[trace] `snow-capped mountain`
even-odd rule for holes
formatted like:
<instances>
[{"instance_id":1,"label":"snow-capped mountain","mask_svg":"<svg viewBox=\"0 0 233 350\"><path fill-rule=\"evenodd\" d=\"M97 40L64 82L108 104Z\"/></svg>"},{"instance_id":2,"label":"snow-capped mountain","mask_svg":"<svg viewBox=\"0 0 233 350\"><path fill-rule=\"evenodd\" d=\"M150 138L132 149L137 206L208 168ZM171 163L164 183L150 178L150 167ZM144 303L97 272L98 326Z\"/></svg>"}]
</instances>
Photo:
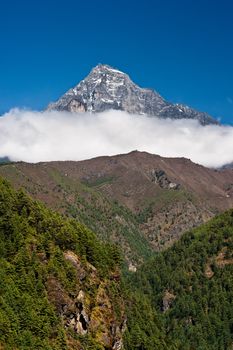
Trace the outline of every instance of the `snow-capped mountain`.
<instances>
[{"instance_id":1,"label":"snow-capped mountain","mask_svg":"<svg viewBox=\"0 0 233 350\"><path fill-rule=\"evenodd\" d=\"M52 110L76 112L100 112L112 109L125 111L131 113L150 116L151 117L178 119L186 118L191 119L197 119L202 125L213 124L218 124L218 122L206 113L199 112L187 106L179 104L173 104L167 101L155 91L150 89L141 88L131 81L128 75L107 65L100 64L91 70L90 74L76 86L67 91L58 101L52 103L48 106L48 110Z\"/></svg>"}]
</instances>

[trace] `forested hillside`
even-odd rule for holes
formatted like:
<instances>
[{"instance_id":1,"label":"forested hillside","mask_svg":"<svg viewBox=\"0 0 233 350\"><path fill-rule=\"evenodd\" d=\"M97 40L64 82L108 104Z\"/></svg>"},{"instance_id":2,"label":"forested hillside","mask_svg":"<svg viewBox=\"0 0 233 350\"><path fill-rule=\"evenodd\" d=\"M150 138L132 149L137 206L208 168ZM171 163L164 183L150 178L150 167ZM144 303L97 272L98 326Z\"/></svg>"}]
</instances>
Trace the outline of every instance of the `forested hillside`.
<instances>
[{"instance_id":1,"label":"forested hillside","mask_svg":"<svg viewBox=\"0 0 233 350\"><path fill-rule=\"evenodd\" d=\"M0 349L44 349L48 350L61 349L112 349L122 342L122 331L125 320L124 308L119 287L119 270L120 256L118 250L109 244L103 244L98 241L93 233L84 226L73 220L66 220L59 215L47 209L41 204L32 200L21 191L15 192L5 180L0 179Z\"/></svg>"},{"instance_id":2,"label":"forested hillside","mask_svg":"<svg viewBox=\"0 0 233 350\"><path fill-rule=\"evenodd\" d=\"M171 343L176 349L189 350L214 350L233 349L233 209L213 219L208 223L186 234L171 248L159 254L153 259L147 263L130 278L128 288L137 293L143 306L142 300L149 300L155 317L163 326L167 341ZM147 335L151 330L151 325L150 321L151 313L142 308L142 312L137 311L129 314L128 329L125 336L126 349L156 349L155 343L149 346ZM133 343L137 332L137 344Z\"/></svg>"},{"instance_id":3,"label":"forested hillside","mask_svg":"<svg viewBox=\"0 0 233 350\"><path fill-rule=\"evenodd\" d=\"M8 350L13 349L52 349L133 350L231 350L233 346L233 210L224 213L204 225L187 233L169 249L155 255L135 272L121 277L121 254L115 246L101 243L91 231L73 219L67 219L48 209L42 204L29 198L23 191L16 192L8 183L1 179L0 186L0 348Z\"/></svg>"},{"instance_id":4,"label":"forested hillside","mask_svg":"<svg viewBox=\"0 0 233 350\"><path fill-rule=\"evenodd\" d=\"M101 240L115 242L120 246L128 267L138 267L151 256L153 251L160 251L167 248L180 238L183 233L192 228L200 225L219 213L231 208L233 204L233 171L229 169L219 171L203 167L184 158L166 158L144 152L135 151L128 154L106 157L100 157L78 162L52 162L32 164L19 162L0 166L0 175L9 180L15 188L24 188L26 192L34 198L41 200L49 207L67 216L77 219L97 234Z\"/></svg>"}]
</instances>

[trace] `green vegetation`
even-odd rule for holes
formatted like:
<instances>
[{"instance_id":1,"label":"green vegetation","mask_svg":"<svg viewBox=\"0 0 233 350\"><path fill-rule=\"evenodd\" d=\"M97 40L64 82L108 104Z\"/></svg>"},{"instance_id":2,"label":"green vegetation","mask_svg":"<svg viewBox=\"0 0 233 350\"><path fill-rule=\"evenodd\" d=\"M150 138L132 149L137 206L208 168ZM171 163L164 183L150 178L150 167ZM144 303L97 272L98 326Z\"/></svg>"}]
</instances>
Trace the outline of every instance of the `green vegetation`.
<instances>
[{"instance_id":1,"label":"green vegetation","mask_svg":"<svg viewBox=\"0 0 233 350\"><path fill-rule=\"evenodd\" d=\"M112 177L106 177L98 179L89 183L85 182L81 183L63 175L57 171L53 170L50 174L64 193L64 203L66 203L64 210L65 216L70 216L85 224L89 228L96 233L97 237L104 241L109 241L116 242L126 255L128 260L134 263L138 264L152 256L152 249L149 243L139 229L137 216L124 206L121 205L116 201L111 200L107 198L100 192L94 188L113 180ZM66 198L71 194L74 198L73 202L69 203Z\"/></svg>"},{"instance_id":2,"label":"green vegetation","mask_svg":"<svg viewBox=\"0 0 233 350\"><path fill-rule=\"evenodd\" d=\"M127 257L129 261L138 263L152 256L152 249L147 241L137 226L137 222L135 216L126 208L120 205L116 202L110 203L106 200L103 206L100 200L99 196L92 195L91 199L86 200L85 197L77 196L76 205L68 205L66 211L66 215L71 216L79 220L96 233L98 237L104 241L110 240L117 243L121 249L127 250Z\"/></svg>"},{"instance_id":3,"label":"green vegetation","mask_svg":"<svg viewBox=\"0 0 233 350\"><path fill-rule=\"evenodd\" d=\"M152 198L149 199L144 203L143 208L139 213L136 218L139 224L140 223L141 224L147 222L147 220L151 217L153 213L164 208L165 211L167 211L167 207L177 202L195 202L196 200L193 195L189 192L182 189L180 190L175 190L163 189L159 191L156 197L152 199Z\"/></svg>"},{"instance_id":4,"label":"green vegetation","mask_svg":"<svg viewBox=\"0 0 233 350\"><path fill-rule=\"evenodd\" d=\"M164 250L180 237L182 233L191 227L199 225L211 215L210 211L201 209L202 205L198 201L196 197L188 192L182 187L178 190L170 190L162 188L154 184L156 191L137 192L137 185L132 188L131 194L121 188L122 175L118 172L103 173L90 169L86 172L83 168L69 163L53 163L29 164L22 163L6 165L0 169L3 176L9 179L16 188L23 187L27 193L38 199L43 201L51 208L61 213L66 217L72 217L82 223L95 233L99 239L105 242L114 242L121 248L125 261L125 266L133 265L139 266L153 255L153 251ZM122 180L124 185L130 186L130 178ZM147 179L144 190L148 187Z\"/></svg>"},{"instance_id":5,"label":"green vegetation","mask_svg":"<svg viewBox=\"0 0 233 350\"><path fill-rule=\"evenodd\" d=\"M159 313L152 307L150 299L139 290L135 292L132 288L130 291L128 289L128 302L126 303L127 321L127 328L124 334L124 346L125 350L155 350L177 350L176 344L171 342L166 336L165 328L163 324L163 320Z\"/></svg>"},{"instance_id":6,"label":"green vegetation","mask_svg":"<svg viewBox=\"0 0 233 350\"><path fill-rule=\"evenodd\" d=\"M121 260L118 250L114 246L100 243L92 232L74 220L66 220L59 215L45 208L41 203L33 201L22 191L15 192L8 183L0 178L0 325L0 345L5 349L44 349L48 350L61 349L69 349L67 340L69 336L65 329L58 311L58 306L54 304L49 296L52 280L60 290L59 298L67 299L76 294L82 286L94 304L94 296L97 292L98 285L102 284L106 285L106 294L116 283L109 280L110 275L115 271ZM75 256L79 257L83 276L82 281L73 264L63 256L66 251L71 251ZM90 334L82 342L93 345L87 349L103 349L102 345L95 338L95 334ZM89 266L93 266L98 269L92 271L93 279L88 271ZM78 339L80 345L83 339ZM63 303L59 299L57 303ZM116 295L112 298L117 299ZM117 290L115 286L115 294Z\"/></svg>"},{"instance_id":7,"label":"green vegetation","mask_svg":"<svg viewBox=\"0 0 233 350\"><path fill-rule=\"evenodd\" d=\"M217 217L206 224L185 234L173 247L159 254L149 262L144 265L135 275L131 276L127 282L128 288L139 296L138 298L146 302L145 306L140 306L140 303L134 304L129 313L128 323L129 327L125 334L126 349L157 349L155 340L151 345L147 339L156 323L163 330L158 333L166 336L167 342L177 349L186 350L194 349L199 350L224 350L233 348L233 209ZM139 329L140 338L135 346L134 333ZM155 322L150 321L153 313ZM148 311L149 305L151 305L152 310ZM151 334L156 334L154 330Z\"/></svg>"},{"instance_id":8,"label":"green vegetation","mask_svg":"<svg viewBox=\"0 0 233 350\"><path fill-rule=\"evenodd\" d=\"M88 186L89 187L98 187L103 185L112 183L115 180L114 177L111 176L107 177L102 177L101 175L101 177L93 179L88 179L90 180L83 181L83 184Z\"/></svg>"},{"instance_id":9,"label":"green vegetation","mask_svg":"<svg viewBox=\"0 0 233 350\"><path fill-rule=\"evenodd\" d=\"M124 346L126 350L233 350L233 209L215 218L208 223L183 235L181 239L170 248L151 257L139 239L135 240L134 231L130 225L134 226L136 218L117 203L111 203L111 210L101 203L101 196L95 193L90 200L75 193L75 199L79 204L79 212L75 207L73 215L75 219L66 219L60 215L47 209L44 205L31 199L22 191L15 192L8 183L0 178L0 347L6 350L43 349L49 350L72 349L96 350L111 349L112 345L103 344L114 329L124 329L124 314L127 318L127 326L124 333ZM83 222L89 220L89 226L94 228L102 226L103 232L108 228L113 232L118 232L122 228L121 236L149 260L134 273L125 274L120 288L120 277L121 255L115 245L101 243L87 227L77 222L76 217L81 217ZM75 307L75 301L81 289L85 294L85 307L94 323L95 329L89 329L86 335L79 334L66 325ZM64 312L64 306L70 304L70 313ZM63 182L61 190L68 185Z\"/></svg>"}]
</instances>

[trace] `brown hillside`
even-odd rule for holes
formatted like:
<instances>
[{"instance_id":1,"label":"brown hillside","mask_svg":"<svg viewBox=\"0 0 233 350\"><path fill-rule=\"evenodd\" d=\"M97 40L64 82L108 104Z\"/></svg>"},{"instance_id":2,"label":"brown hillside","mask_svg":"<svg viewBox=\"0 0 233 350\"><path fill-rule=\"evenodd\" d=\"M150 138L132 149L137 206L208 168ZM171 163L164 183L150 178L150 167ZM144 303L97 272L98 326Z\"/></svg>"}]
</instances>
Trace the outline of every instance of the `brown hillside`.
<instances>
[{"instance_id":1,"label":"brown hillside","mask_svg":"<svg viewBox=\"0 0 233 350\"><path fill-rule=\"evenodd\" d=\"M18 163L0 166L0 175L6 177L17 187L22 186L34 197L44 201L51 207L66 214L75 216L93 228L105 239L112 239L122 245L129 263L134 255L132 244L134 234L136 242L141 231L145 242L157 250L167 246L175 240L185 231L204 222L217 213L227 209L233 207L233 169L218 170L210 169L194 163L184 158L165 158L143 152L134 151L128 154L106 157L100 157L88 160L76 162L72 161L40 163L36 164ZM126 228L131 232L131 239L121 232ZM117 213L113 207L117 202L119 207ZM112 224L111 229L108 222Z\"/></svg>"}]
</instances>

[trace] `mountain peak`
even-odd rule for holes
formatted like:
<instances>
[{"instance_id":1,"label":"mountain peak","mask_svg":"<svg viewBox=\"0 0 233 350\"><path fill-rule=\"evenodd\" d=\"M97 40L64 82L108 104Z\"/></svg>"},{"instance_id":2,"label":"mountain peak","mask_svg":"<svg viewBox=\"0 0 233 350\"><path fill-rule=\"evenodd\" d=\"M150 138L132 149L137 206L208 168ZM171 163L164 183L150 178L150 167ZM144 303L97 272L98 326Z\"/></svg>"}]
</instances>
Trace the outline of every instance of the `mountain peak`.
<instances>
[{"instance_id":1,"label":"mountain peak","mask_svg":"<svg viewBox=\"0 0 233 350\"><path fill-rule=\"evenodd\" d=\"M134 114L145 115L149 117L154 117L176 119L197 119L202 125L211 124L219 124L215 120L206 113L199 112L189 107L178 104L173 104L167 101L154 90L141 88L132 81L128 75L121 71L106 64L99 64L91 70L88 76L77 85L69 90L56 102L49 105L47 110L52 110L76 112L87 112L96 113L108 110L119 110Z\"/></svg>"},{"instance_id":2,"label":"mountain peak","mask_svg":"<svg viewBox=\"0 0 233 350\"><path fill-rule=\"evenodd\" d=\"M125 73L107 64L105 64L99 63L98 65L93 68L92 68L91 72L106 73L104 72L119 73L123 75L127 75Z\"/></svg>"}]
</instances>

